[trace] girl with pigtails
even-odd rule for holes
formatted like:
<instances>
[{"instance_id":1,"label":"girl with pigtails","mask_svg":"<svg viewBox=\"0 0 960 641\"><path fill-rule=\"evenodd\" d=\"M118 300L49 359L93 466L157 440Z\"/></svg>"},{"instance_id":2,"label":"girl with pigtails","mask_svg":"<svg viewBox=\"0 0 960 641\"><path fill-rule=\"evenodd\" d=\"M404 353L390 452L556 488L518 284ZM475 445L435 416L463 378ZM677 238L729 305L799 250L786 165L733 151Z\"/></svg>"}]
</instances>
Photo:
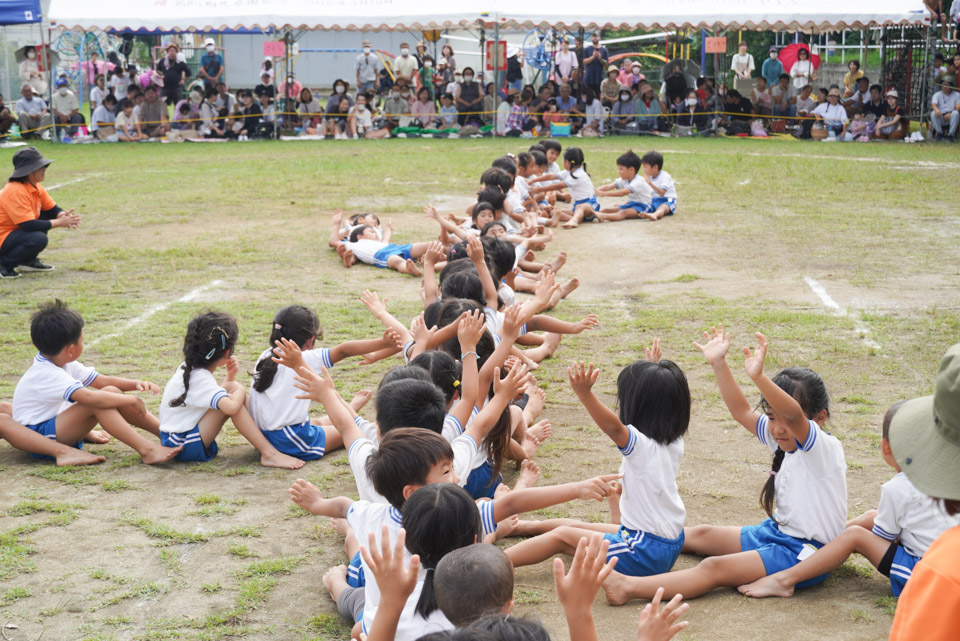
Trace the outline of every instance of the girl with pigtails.
<instances>
[{"instance_id":1,"label":"girl with pigtails","mask_svg":"<svg viewBox=\"0 0 960 641\"><path fill-rule=\"evenodd\" d=\"M609 602L616 605L638 598L651 599L661 585L667 598L680 594L689 600L718 587L736 587L794 566L843 532L847 520L846 465L841 442L821 429L829 416L829 399L822 377L804 367L785 368L771 379L762 371L768 345L766 338L757 332L757 348L752 352L744 346L746 372L762 394L758 408L751 407L725 360L731 339L720 324L709 333L705 332L705 345L695 343L713 369L721 395L733 418L773 452L773 462L760 496L760 503L769 518L759 525L742 527L703 525L685 528L683 552L707 556L694 568L647 577L626 577L614 571L603 585ZM826 573L796 586L801 589L824 581Z\"/></svg>"},{"instance_id":2,"label":"girl with pigtails","mask_svg":"<svg viewBox=\"0 0 960 641\"><path fill-rule=\"evenodd\" d=\"M247 390L235 380L240 365L232 353L238 337L236 320L230 315L211 311L197 316L189 322L183 348L184 360L165 387L159 413L161 441L164 446L183 448L175 459L181 461L208 461L218 453L216 438L229 418L236 428L261 454L261 465L296 470L304 465L303 461L279 452L263 435L254 422L245 404ZM217 382L213 372L225 366L226 376L222 385Z\"/></svg>"}]
</instances>

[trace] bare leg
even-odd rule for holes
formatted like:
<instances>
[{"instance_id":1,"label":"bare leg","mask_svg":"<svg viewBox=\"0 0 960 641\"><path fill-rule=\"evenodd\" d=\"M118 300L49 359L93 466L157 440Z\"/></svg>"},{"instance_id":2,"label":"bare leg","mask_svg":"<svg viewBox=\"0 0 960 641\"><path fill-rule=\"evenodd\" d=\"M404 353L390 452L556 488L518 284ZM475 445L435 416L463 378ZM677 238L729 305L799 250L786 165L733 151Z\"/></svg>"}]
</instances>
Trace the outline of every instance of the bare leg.
<instances>
[{"instance_id":1,"label":"bare leg","mask_svg":"<svg viewBox=\"0 0 960 641\"><path fill-rule=\"evenodd\" d=\"M583 220L585 213L585 209L586 205L580 205L575 210L572 217L567 221L562 224L562 227L567 229L576 228Z\"/></svg>"},{"instance_id":2,"label":"bare leg","mask_svg":"<svg viewBox=\"0 0 960 641\"><path fill-rule=\"evenodd\" d=\"M505 551L514 567L537 564L550 558L556 554L573 555L580 539L584 537L588 538L596 531L582 528L564 525L545 533L519 543Z\"/></svg>"},{"instance_id":3,"label":"bare leg","mask_svg":"<svg viewBox=\"0 0 960 641\"><path fill-rule=\"evenodd\" d=\"M545 340L545 336L535 333L529 332L518 337L516 343L526 347L534 347L542 345Z\"/></svg>"},{"instance_id":4,"label":"bare leg","mask_svg":"<svg viewBox=\"0 0 960 641\"><path fill-rule=\"evenodd\" d=\"M325 442L324 449L325 455L333 451L343 448L344 443L341 434L332 426L324 426L325 438Z\"/></svg>"},{"instance_id":5,"label":"bare leg","mask_svg":"<svg viewBox=\"0 0 960 641\"><path fill-rule=\"evenodd\" d=\"M554 332L548 332L542 345L536 348L530 349L523 352L526 357L533 361L538 362L550 357L554 354L562 339L562 335Z\"/></svg>"},{"instance_id":6,"label":"bare leg","mask_svg":"<svg viewBox=\"0 0 960 641\"><path fill-rule=\"evenodd\" d=\"M718 555L731 555L742 551L740 536L741 528L720 526L701 525L684 528L685 539L682 551L688 553L713 556Z\"/></svg>"},{"instance_id":7,"label":"bare leg","mask_svg":"<svg viewBox=\"0 0 960 641\"><path fill-rule=\"evenodd\" d=\"M549 265L550 270L555 273L559 271L561 267L565 264L567 257L566 252L561 251L555 259Z\"/></svg>"},{"instance_id":8,"label":"bare leg","mask_svg":"<svg viewBox=\"0 0 960 641\"><path fill-rule=\"evenodd\" d=\"M10 415L0 412L0 438L7 440L10 445L19 450L31 453L53 457L56 461L57 466L98 464L105 461L104 456L97 456L45 437L38 433L14 421Z\"/></svg>"},{"instance_id":9,"label":"bare leg","mask_svg":"<svg viewBox=\"0 0 960 641\"><path fill-rule=\"evenodd\" d=\"M423 275L411 259L405 259L401 256L395 255L389 257L387 261L388 267L402 273L419 277Z\"/></svg>"},{"instance_id":10,"label":"bare leg","mask_svg":"<svg viewBox=\"0 0 960 641\"><path fill-rule=\"evenodd\" d=\"M603 584L608 602L612 605L621 605L636 598L651 599L660 587L664 588L664 598L672 598L679 593L686 599L696 598L715 588L724 587L735 587L744 583L753 581L766 575L766 571L759 553L755 550L728 555L708 557L693 568L646 577L629 577L614 571Z\"/></svg>"},{"instance_id":11,"label":"bare leg","mask_svg":"<svg viewBox=\"0 0 960 641\"><path fill-rule=\"evenodd\" d=\"M869 510L863 514L847 522L846 527L849 528L854 525L859 526L867 530L872 530L873 528L875 519L878 513L876 509Z\"/></svg>"},{"instance_id":12,"label":"bare leg","mask_svg":"<svg viewBox=\"0 0 960 641\"><path fill-rule=\"evenodd\" d=\"M814 578L840 567L853 552L860 553L876 567L880 564L890 545L890 541L886 540L859 526L854 525L844 530L841 534L808 558L788 569L762 578L746 585L740 586L739 591L747 596L759 598L772 596L789 597L793 595L795 585Z\"/></svg>"},{"instance_id":13,"label":"bare leg","mask_svg":"<svg viewBox=\"0 0 960 641\"><path fill-rule=\"evenodd\" d=\"M531 460L526 460L521 463L520 473L513 490L535 487L540 477L539 467Z\"/></svg>"},{"instance_id":14,"label":"bare leg","mask_svg":"<svg viewBox=\"0 0 960 641\"><path fill-rule=\"evenodd\" d=\"M347 574L347 569L345 565L339 565L329 568L322 578L322 583L327 590L334 602L337 603L340 595L344 589L349 588L346 578Z\"/></svg>"},{"instance_id":15,"label":"bare leg","mask_svg":"<svg viewBox=\"0 0 960 641\"><path fill-rule=\"evenodd\" d=\"M168 448L149 441L139 434L127 423L116 409L107 409L93 408L77 403L58 415L56 421L57 441L70 445L80 439L91 430L94 425L99 424L108 433L139 453L143 462L147 464L163 463L172 459L181 451L182 447Z\"/></svg>"},{"instance_id":16,"label":"bare leg","mask_svg":"<svg viewBox=\"0 0 960 641\"><path fill-rule=\"evenodd\" d=\"M641 214L632 208L625 209L613 208L601 210L597 217L606 222L615 222L630 219L636 219L641 217Z\"/></svg>"},{"instance_id":17,"label":"bare leg","mask_svg":"<svg viewBox=\"0 0 960 641\"><path fill-rule=\"evenodd\" d=\"M528 401L523 411L524 419L527 425L534 423L544 408L545 404L545 392L540 388L535 386L528 389Z\"/></svg>"},{"instance_id":18,"label":"bare leg","mask_svg":"<svg viewBox=\"0 0 960 641\"><path fill-rule=\"evenodd\" d=\"M658 220L670 212L669 205L664 204L659 207L654 212L648 213L642 215L650 220L654 221Z\"/></svg>"},{"instance_id":19,"label":"bare leg","mask_svg":"<svg viewBox=\"0 0 960 641\"><path fill-rule=\"evenodd\" d=\"M301 460L279 452L266 438L257 426L245 406L242 406L231 418L235 428L243 437L261 453L261 465L268 467L274 467L286 469L299 469L306 463Z\"/></svg>"}]
</instances>

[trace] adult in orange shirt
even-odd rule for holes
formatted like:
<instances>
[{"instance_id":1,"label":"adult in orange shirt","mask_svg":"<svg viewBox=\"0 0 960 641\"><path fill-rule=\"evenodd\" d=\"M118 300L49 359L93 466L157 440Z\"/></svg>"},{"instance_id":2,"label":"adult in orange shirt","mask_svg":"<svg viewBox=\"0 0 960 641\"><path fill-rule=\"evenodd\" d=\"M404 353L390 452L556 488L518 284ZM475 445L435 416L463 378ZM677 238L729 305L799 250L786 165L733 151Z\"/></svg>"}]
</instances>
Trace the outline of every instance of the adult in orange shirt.
<instances>
[{"instance_id":1,"label":"adult in orange shirt","mask_svg":"<svg viewBox=\"0 0 960 641\"><path fill-rule=\"evenodd\" d=\"M7 279L18 278L21 274L16 270L39 272L51 271L53 267L42 262L38 257L48 243L47 231L55 227L76 229L82 218L72 210L64 211L58 206L40 184L45 176L46 167L53 161L45 158L34 147L25 147L13 156L14 171L7 184L0 192L0 277Z\"/></svg>"},{"instance_id":2,"label":"adult in orange shirt","mask_svg":"<svg viewBox=\"0 0 960 641\"><path fill-rule=\"evenodd\" d=\"M950 514L960 514L960 343L950 348L940 363L934 395L907 401L894 417L890 426L890 446L896 460L911 482L923 493L943 499L943 507ZM913 569L910 579L900 597L890 635L890 641L954 641L960 634L960 525L944 532L931 546Z\"/></svg>"}]
</instances>

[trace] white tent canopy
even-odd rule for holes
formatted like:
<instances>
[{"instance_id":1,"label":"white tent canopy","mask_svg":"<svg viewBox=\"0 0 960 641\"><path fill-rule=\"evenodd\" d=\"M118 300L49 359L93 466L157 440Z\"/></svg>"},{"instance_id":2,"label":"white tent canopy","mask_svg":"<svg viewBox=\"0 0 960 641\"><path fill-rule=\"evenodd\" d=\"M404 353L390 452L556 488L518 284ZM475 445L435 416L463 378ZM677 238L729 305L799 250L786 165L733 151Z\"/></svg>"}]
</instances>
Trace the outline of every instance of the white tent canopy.
<instances>
[{"instance_id":1,"label":"white tent canopy","mask_svg":"<svg viewBox=\"0 0 960 641\"><path fill-rule=\"evenodd\" d=\"M586 6L578 0L369 0L125 0L121 3L98 0L52 0L49 14L52 26L68 29L122 29L168 31L194 31L289 27L307 29L361 31L455 29L499 26L515 29L552 26L571 28L668 29L728 28L754 30L820 31L929 24L922 0L675 0L652 2L613 0L594 0Z\"/></svg>"}]
</instances>

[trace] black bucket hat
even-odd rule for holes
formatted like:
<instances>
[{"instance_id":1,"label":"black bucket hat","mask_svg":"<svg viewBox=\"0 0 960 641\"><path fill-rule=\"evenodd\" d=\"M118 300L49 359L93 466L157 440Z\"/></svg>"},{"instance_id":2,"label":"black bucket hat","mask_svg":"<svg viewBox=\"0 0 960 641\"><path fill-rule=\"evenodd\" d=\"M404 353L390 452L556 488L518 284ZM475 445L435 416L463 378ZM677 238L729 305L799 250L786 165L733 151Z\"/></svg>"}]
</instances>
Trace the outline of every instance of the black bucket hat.
<instances>
[{"instance_id":1,"label":"black bucket hat","mask_svg":"<svg viewBox=\"0 0 960 641\"><path fill-rule=\"evenodd\" d=\"M53 162L53 160L44 158L40 152L34 147L27 147L15 153L12 159L14 167L14 171L9 179L21 178L26 176L37 170L47 166Z\"/></svg>"}]
</instances>

